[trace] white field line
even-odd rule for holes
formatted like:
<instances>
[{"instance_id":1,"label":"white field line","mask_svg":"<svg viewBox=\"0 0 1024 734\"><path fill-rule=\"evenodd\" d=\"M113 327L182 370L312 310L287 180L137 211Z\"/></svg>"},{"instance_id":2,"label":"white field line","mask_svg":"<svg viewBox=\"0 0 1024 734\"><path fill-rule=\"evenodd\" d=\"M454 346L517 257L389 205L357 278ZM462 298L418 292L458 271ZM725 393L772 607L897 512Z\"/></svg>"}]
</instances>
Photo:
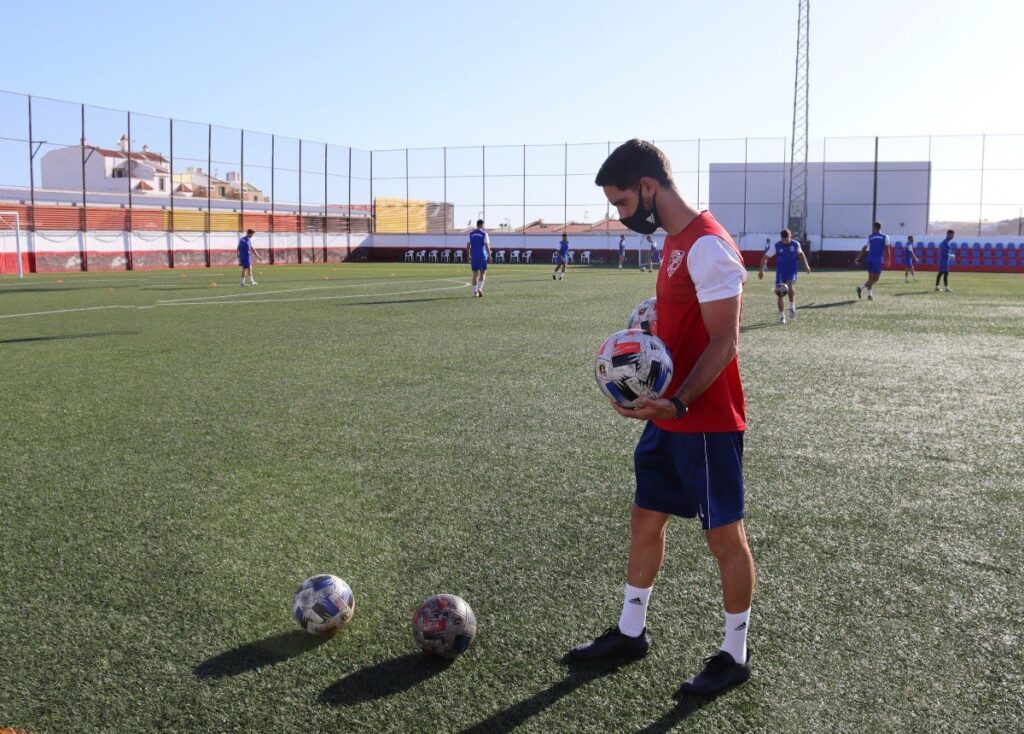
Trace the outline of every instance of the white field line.
<instances>
[{"instance_id":1,"label":"white field line","mask_svg":"<svg viewBox=\"0 0 1024 734\"><path fill-rule=\"evenodd\" d=\"M0 319L53 315L69 313L116 309L131 310L140 310L151 309L158 306L238 305L249 303L274 303L350 299L403 295L459 289L469 287L470 282L449 278L410 282L424 283L439 282L447 282L457 284L440 287L399 291L385 291L369 293L301 298L250 298L246 300L222 301L212 301L204 299L163 301L148 305L108 305L0 315ZM305 289L292 289L270 292L264 294L292 292L296 290L321 290L322 286ZM384 283L369 283L351 287L365 287L373 285L380 285ZM241 295L253 296L257 294L250 292ZM402 281L383 281L397 283Z\"/></svg>"},{"instance_id":2,"label":"white field line","mask_svg":"<svg viewBox=\"0 0 1024 734\"><path fill-rule=\"evenodd\" d=\"M224 301L183 301L161 302L157 305L164 306L209 306L242 305L257 303L282 303L370 298L374 297L395 296L444 291L462 289L470 286L469 282L444 279L444 280L458 283L454 285L399 291L391 291L372 293L292 298L251 298L246 300Z\"/></svg>"},{"instance_id":3,"label":"white field line","mask_svg":"<svg viewBox=\"0 0 1024 734\"><path fill-rule=\"evenodd\" d=\"M259 296L264 296L284 293L357 288L378 286L388 283L427 283L452 281L452 278L433 278L422 280L384 280L365 283L299 287L286 289L265 291L241 290L235 293L222 295L203 297L187 297L175 299L167 299L158 301L158 305L169 305L179 302L194 303L204 301L211 301Z\"/></svg>"}]
</instances>

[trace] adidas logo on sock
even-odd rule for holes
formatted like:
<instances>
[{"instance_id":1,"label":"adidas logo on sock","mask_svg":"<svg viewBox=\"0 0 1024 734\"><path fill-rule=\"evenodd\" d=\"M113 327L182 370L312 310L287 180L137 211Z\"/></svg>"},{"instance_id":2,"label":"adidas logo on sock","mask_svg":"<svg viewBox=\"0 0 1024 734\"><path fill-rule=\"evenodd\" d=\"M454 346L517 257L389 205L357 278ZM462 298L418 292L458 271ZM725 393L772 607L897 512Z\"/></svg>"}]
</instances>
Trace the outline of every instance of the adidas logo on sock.
<instances>
[{"instance_id":1,"label":"adidas logo on sock","mask_svg":"<svg viewBox=\"0 0 1024 734\"><path fill-rule=\"evenodd\" d=\"M744 630L747 626L747 622L743 622L733 630L736 631L740 631Z\"/></svg>"},{"instance_id":2,"label":"adidas logo on sock","mask_svg":"<svg viewBox=\"0 0 1024 734\"><path fill-rule=\"evenodd\" d=\"M634 598L629 600L629 604L641 605L643 604L642 600L638 597L634 597Z\"/></svg>"}]
</instances>

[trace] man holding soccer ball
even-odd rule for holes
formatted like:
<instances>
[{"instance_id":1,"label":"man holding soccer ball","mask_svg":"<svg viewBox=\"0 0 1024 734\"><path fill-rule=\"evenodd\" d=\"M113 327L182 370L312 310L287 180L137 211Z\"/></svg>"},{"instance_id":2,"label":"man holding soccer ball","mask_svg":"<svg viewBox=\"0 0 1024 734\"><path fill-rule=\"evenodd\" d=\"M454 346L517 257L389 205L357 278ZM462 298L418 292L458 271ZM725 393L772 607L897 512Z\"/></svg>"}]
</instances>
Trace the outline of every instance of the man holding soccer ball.
<instances>
[{"instance_id":1,"label":"man holding soccer ball","mask_svg":"<svg viewBox=\"0 0 1024 734\"><path fill-rule=\"evenodd\" d=\"M725 638L718 652L705 660L705 669L682 684L682 693L712 695L750 678L750 658L746 638L755 577L754 565L744 531L744 494L742 460L745 402L737 361L741 299L746 273L738 247L709 212L698 212L682 198L673 181L669 162L663 152L649 142L633 139L615 149L601 167L595 182L618 211L623 224L644 236L662 228L667 232L657 282L658 334L671 354L676 371L663 399L637 401L638 407L628 409L612 403L619 415L648 422L634 453L636 491L631 517L631 541L622 611L618 623L597 638L572 649L567 656L572 661L618 660L643 657L651 646L646 624L648 602L665 554L665 532L670 516L699 517L709 547L718 564L724 601Z\"/></svg>"},{"instance_id":2,"label":"man holding soccer ball","mask_svg":"<svg viewBox=\"0 0 1024 734\"><path fill-rule=\"evenodd\" d=\"M806 271L810 275L810 268L803 250L798 242L792 239L790 229L783 229L780 234L780 240L774 244L774 253L769 249L765 250L760 265L758 275L759 280L763 279L766 264L773 255L776 259L776 272L775 289L779 314L778 322L782 324L786 323L786 314L784 308L784 297L788 294L790 319L796 319L795 283L798 276L798 263L801 261Z\"/></svg>"}]
</instances>

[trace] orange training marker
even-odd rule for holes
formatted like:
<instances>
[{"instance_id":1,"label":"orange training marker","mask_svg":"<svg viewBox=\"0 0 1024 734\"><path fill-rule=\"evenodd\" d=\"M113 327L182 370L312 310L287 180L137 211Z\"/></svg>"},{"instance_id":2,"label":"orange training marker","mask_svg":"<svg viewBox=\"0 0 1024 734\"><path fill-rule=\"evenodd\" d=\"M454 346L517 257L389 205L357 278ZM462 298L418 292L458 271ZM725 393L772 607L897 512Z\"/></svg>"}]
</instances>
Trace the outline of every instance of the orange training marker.
<instances>
[{"instance_id":1,"label":"orange training marker","mask_svg":"<svg viewBox=\"0 0 1024 734\"><path fill-rule=\"evenodd\" d=\"M217 283L215 281L211 281L209 288L210 287L218 287Z\"/></svg>"}]
</instances>

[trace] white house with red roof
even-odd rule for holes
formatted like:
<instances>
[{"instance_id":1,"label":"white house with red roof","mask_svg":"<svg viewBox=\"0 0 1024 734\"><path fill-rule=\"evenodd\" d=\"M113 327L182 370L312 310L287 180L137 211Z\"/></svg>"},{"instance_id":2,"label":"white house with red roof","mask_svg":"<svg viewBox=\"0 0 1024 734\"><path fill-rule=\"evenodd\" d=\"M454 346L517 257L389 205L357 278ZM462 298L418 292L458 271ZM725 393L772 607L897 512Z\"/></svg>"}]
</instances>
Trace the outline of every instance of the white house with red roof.
<instances>
[{"instance_id":1,"label":"white house with red roof","mask_svg":"<svg viewBox=\"0 0 1024 734\"><path fill-rule=\"evenodd\" d=\"M83 159L86 190L90 192L115 193L127 193L130 189L133 194L168 196L172 186L176 186L175 196L192 196L190 187L172 181L169 161L160 154L151 152L147 144L139 151L130 151L128 137L122 135L117 149L108 149L90 145L83 139L82 145L61 148L50 151L43 156L40 164L42 189L81 191L83 183Z\"/></svg>"}]
</instances>

